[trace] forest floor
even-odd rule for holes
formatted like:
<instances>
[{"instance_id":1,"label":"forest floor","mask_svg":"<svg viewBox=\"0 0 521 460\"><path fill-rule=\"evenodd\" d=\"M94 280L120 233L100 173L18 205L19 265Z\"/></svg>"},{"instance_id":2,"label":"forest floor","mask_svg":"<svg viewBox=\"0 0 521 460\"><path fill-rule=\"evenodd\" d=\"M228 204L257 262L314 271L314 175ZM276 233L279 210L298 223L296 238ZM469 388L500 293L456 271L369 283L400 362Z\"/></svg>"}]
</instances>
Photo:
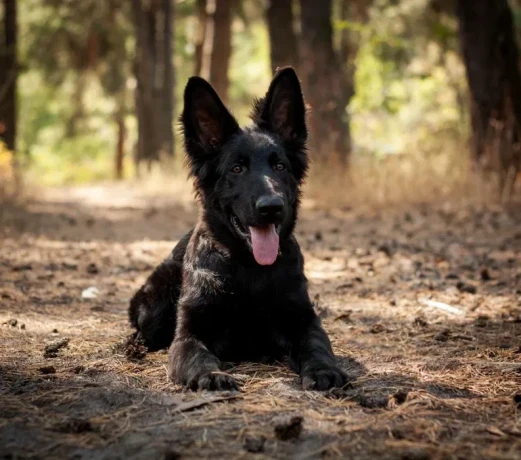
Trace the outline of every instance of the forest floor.
<instances>
[{"instance_id":1,"label":"forest floor","mask_svg":"<svg viewBox=\"0 0 521 460\"><path fill-rule=\"evenodd\" d=\"M126 314L128 299L198 217L192 201L165 195L145 196L126 185L53 190L15 206L2 206L0 213L0 452L1 458L103 458L112 459L237 458L468 459L521 459L521 205L498 206L431 204L391 210L323 209L305 201L297 234L305 255L311 292L341 365L354 380L347 388L326 393L301 391L298 377L284 366L244 364L231 369L243 385L239 393L210 394L185 392L166 381L166 352L127 356L122 345L130 331Z\"/></svg>"}]
</instances>

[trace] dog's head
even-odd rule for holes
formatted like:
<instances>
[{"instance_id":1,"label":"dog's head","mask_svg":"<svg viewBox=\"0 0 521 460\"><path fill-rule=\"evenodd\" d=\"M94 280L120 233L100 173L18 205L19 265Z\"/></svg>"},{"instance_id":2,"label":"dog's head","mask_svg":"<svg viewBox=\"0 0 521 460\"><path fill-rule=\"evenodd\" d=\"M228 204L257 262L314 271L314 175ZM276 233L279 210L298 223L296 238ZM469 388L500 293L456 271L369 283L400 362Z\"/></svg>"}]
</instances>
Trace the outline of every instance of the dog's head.
<instances>
[{"instance_id":1,"label":"dog's head","mask_svg":"<svg viewBox=\"0 0 521 460\"><path fill-rule=\"evenodd\" d=\"M185 144L189 165L205 210L205 217L213 231L224 238L233 238L250 250L257 262L262 265L270 265L275 262L279 249L279 239L289 236L294 229L299 201L299 188L306 174L308 163L305 147L307 132L305 117L305 105L297 76L292 68L284 68L275 75L264 98L255 101L251 117L253 121L253 126L241 129L210 84L200 77L191 77L186 87L184 97L184 109L181 119L184 128Z\"/></svg>"}]
</instances>

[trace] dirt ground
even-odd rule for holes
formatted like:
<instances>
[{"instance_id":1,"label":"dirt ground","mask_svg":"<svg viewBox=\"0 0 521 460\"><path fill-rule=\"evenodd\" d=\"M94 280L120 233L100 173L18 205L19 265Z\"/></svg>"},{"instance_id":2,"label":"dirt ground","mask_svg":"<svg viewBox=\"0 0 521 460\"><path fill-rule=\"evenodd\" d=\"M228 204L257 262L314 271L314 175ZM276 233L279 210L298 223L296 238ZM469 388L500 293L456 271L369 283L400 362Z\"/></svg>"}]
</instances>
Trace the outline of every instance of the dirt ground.
<instances>
[{"instance_id":1,"label":"dirt ground","mask_svg":"<svg viewBox=\"0 0 521 460\"><path fill-rule=\"evenodd\" d=\"M145 196L126 185L55 190L18 206L3 206L0 215L0 453L3 458L97 458L118 459L233 458L474 459L521 459L521 206L423 205L400 210L321 209L306 201L297 234L304 250L311 292L342 367L354 378L349 387L324 394L301 391L298 378L284 366L245 364L231 369L243 385L240 393L187 393L166 381L166 353L127 356L122 345L130 331L125 313L130 296L196 220L197 210L192 201L172 195Z\"/></svg>"}]
</instances>

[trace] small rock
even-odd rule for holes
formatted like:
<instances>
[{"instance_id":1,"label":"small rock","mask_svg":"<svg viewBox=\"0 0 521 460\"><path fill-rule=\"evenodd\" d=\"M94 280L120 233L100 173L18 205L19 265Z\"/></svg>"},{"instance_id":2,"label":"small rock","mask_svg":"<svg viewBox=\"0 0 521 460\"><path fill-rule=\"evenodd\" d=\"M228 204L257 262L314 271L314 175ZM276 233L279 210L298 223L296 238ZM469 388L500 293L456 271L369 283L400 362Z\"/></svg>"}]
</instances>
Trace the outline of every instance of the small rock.
<instances>
[{"instance_id":1,"label":"small rock","mask_svg":"<svg viewBox=\"0 0 521 460\"><path fill-rule=\"evenodd\" d=\"M492 280L492 278L489 273L488 268L484 267L483 267L480 272L480 276L481 280L485 282L488 281Z\"/></svg>"},{"instance_id":2,"label":"small rock","mask_svg":"<svg viewBox=\"0 0 521 460\"><path fill-rule=\"evenodd\" d=\"M280 417L275 420L275 425L274 429L275 435L279 440L285 440L298 439L302 431L302 427L303 417L299 415L294 416L286 417Z\"/></svg>"},{"instance_id":3,"label":"small rock","mask_svg":"<svg viewBox=\"0 0 521 460\"><path fill-rule=\"evenodd\" d=\"M316 231L314 236L316 241L321 241L323 240L323 236L321 232L320 231Z\"/></svg>"},{"instance_id":4,"label":"small rock","mask_svg":"<svg viewBox=\"0 0 521 460\"><path fill-rule=\"evenodd\" d=\"M246 451L253 453L258 453L263 451L264 450L264 446L266 439L265 437L261 435L261 436L257 438L253 437L246 437L243 447Z\"/></svg>"},{"instance_id":5,"label":"small rock","mask_svg":"<svg viewBox=\"0 0 521 460\"><path fill-rule=\"evenodd\" d=\"M44 352L44 357L47 358L55 358L60 350L68 345L70 340L69 338L63 338L54 341L50 343L45 347Z\"/></svg>"},{"instance_id":6,"label":"small rock","mask_svg":"<svg viewBox=\"0 0 521 460\"><path fill-rule=\"evenodd\" d=\"M448 273L445 278L448 280L459 280L460 278L458 274L454 273Z\"/></svg>"},{"instance_id":7,"label":"small rock","mask_svg":"<svg viewBox=\"0 0 521 460\"><path fill-rule=\"evenodd\" d=\"M86 269L87 273L90 274L98 274L99 272L99 270L96 264L94 263L89 263Z\"/></svg>"},{"instance_id":8,"label":"small rock","mask_svg":"<svg viewBox=\"0 0 521 460\"><path fill-rule=\"evenodd\" d=\"M18 320L13 318L14 319L10 319L3 323L4 324L8 326L15 327L17 326L18 322Z\"/></svg>"},{"instance_id":9,"label":"small rock","mask_svg":"<svg viewBox=\"0 0 521 460\"><path fill-rule=\"evenodd\" d=\"M413 322L414 325L420 327L427 327L428 325L428 323L424 318L420 317L416 317Z\"/></svg>"},{"instance_id":10,"label":"small rock","mask_svg":"<svg viewBox=\"0 0 521 460\"><path fill-rule=\"evenodd\" d=\"M380 395L368 396L361 394L356 399L359 405L363 407L372 409L375 408L387 408L389 403L389 397L384 395Z\"/></svg>"},{"instance_id":11,"label":"small rock","mask_svg":"<svg viewBox=\"0 0 521 460\"><path fill-rule=\"evenodd\" d=\"M488 315L480 315L476 318L475 323L475 327L483 328L488 326L490 319Z\"/></svg>"},{"instance_id":12,"label":"small rock","mask_svg":"<svg viewBox=\"0 0 521 460\"><path fill-rule=\"evenodd\" d=\"M58 329L56 328L55 327L52 331L52 333L58 333Z\"/></svg>"},{"instance_id":13,"label":"small rock","mask_svg":"<svg viewBox=\"0 0 521 460\"><path fill-rule=\"evenodd\" d=\"M471 293L469 294L474 294L478 291L477 290L476 286L466 283L459 281L456 286L460 292Z\"/></svg>"},{"instance_id":14,"label":"small rock","mask_svg":"<svg viewBox=\"0 0 521 460\"><path fill-rule=\"evenodd\" d=\"M83 290L81 294L81 298L86 300L93 299L97 298L100 292L98 288L94 286L92 286L88 288Z\"/></svg>"},{"instance_id":15,"label":"small rock","mask_svg":"<svg viewBox=\"0 0 521 460\"><path fill-rule=\"evenodd\" d=\"M391 248L388 246L390 245L382 244L377 249L378 252L382 252L383 253L387 256L390 257L392 254Z\"/></svg>"},{"instance_id":16,"label":"small rock","mask_svg":"<svg viewBox=\"0 0 521 460\"><path fill-rule=\"evenodd\" d=\"M23 322L21 325L20 323L20 328L21 330L25 330L26 328L25 324Z\"/></svg>"},{"instance_id":17,"label":"small rock","mask_svg":"<svg viewBox=\"0 0 521 460\"><path fill-rule=\"evenodd\" d=\"M44 367L40 367L39 370L41 373L45 375L54 374L56 373L56 370L54 366L42 366Z\"/></svg>"},{"instance_id":18,"label":"small rock","mask_svg":"<svg viewBox=\"0 0 521 460\"><path fill-rule=\"evenodd\" d=\"M384 325L380 323L376 323L371 327L369 331L374 334L382 333L387 331L387 329Z\"/></svg>"}]
</instances>

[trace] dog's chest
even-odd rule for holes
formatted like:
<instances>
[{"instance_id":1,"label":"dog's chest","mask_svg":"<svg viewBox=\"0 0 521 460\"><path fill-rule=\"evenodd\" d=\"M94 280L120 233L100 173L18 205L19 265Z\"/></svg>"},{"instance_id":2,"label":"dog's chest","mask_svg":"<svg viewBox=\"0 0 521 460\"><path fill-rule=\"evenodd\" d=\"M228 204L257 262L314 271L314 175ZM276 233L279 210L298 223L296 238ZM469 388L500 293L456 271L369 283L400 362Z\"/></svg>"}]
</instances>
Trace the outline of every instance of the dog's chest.
<instances>
[{"instance_id":1,"label":"dog's chest","mask_svg":"<svg viewBox=\"0 0 521 460\"><path fill-rule=\"evenodd\" d=\"M246 266L237 266L232 270L228 279L230 284L230 288L236 292L246 295L269 297L279 294L280 287L286 285L295 269L287 263L280 263L273 266L250 265Z\"/></svg>"},{"instance_id":2,"label":"dog's chest","mask_svg":"<svg viewBox=\"0 0 521 460\"><path fill-rule=\"evenodd\" d=\"M220 359L233 361L249 359L257 360L269 357L278 359L286 353L289 347L288 312L286 308L288 290L284 288L284 276L277 271L271 270L242 271L238 269L228 285L230 289L229 294L221 306L219 317L220 326L211 328L216 337L211 347Z\"/></svg>"}]
</instances>

